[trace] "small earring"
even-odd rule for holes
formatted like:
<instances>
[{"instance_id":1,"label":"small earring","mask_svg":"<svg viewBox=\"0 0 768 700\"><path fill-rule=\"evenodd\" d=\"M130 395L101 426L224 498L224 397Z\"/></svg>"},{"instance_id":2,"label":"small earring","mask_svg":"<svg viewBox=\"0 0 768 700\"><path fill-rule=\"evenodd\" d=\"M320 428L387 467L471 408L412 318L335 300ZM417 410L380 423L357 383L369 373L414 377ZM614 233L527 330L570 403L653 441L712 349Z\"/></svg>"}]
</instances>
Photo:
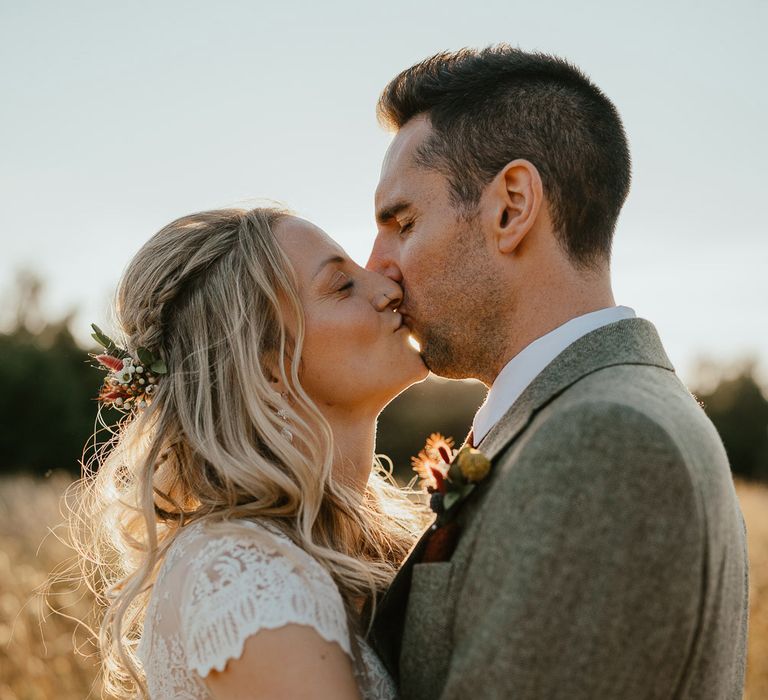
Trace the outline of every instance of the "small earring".
<instances>
[{"instance_id":1,"label":"small earring","mask_svg":"<svg viewBox=\"0 0 768 700\"><path fill-rule=\"evenodd\" d=\"M277 411L277 415L284 421L286 425L282 428L281 433L289 442L293 443L293 435L288 428L289 422L289 416L288 412L286 408L282 408ZM287 402L288 394L284 392L280 396Z\"/></svg>"}]
</instances>

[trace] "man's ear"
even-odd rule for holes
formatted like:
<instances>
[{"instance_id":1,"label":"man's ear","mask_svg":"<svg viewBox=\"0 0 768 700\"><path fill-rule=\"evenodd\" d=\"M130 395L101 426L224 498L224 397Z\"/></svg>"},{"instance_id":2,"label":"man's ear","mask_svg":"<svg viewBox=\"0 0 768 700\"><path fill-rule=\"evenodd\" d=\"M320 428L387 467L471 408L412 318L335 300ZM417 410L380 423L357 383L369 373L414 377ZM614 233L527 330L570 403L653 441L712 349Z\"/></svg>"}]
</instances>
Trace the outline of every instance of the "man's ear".
<instances>
[{"instance_id":1,"label":"man's ear","mask_svg":"<svg viewBox=\"0 0 768 700\"><path fill-rule=\"evenodd\" d=\"M492 218L489 222L498 251L503 254L510 254L516 251L536 222L543 202L543 188L538 169L527 160L519 159L507 163L490 184L486 193L490 200L490 214Z\"/></svg>"}]
</instances>

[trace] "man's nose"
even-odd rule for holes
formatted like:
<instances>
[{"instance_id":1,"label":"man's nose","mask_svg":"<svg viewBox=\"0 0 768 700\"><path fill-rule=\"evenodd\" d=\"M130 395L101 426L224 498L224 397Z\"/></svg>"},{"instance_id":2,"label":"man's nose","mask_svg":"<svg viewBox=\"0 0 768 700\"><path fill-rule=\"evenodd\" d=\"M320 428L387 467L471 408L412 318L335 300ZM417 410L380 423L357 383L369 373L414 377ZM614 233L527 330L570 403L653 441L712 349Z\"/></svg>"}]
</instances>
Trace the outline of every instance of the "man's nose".
<instances>
[{"instance_id":1,"label":"man's nose","mask_svg":"<svg viewBox=\"0 0 768 700\"><path fill-rule=\"evenodd\" d=\"M402 273L394 257L379 236L377 236L365 269L382 274L389 278L398 284L402 282Z\"/></svg>"}]
</instances>

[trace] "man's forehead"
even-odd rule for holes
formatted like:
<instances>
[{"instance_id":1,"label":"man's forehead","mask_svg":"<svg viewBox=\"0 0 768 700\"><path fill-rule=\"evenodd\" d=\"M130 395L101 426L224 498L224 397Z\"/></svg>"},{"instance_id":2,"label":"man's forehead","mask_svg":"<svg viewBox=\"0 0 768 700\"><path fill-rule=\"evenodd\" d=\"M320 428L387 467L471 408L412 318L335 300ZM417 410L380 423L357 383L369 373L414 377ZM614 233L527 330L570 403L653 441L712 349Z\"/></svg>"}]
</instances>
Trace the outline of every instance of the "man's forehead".
<instances>
[{"instance_id":1,"label":"man's forehead","mask_svg":"<svg viewBox=\"0 0 768 700\"><path fill-rule=\"evenodd\" d=\"M409 174L417 167L414 158L418 148L423 142L431 129L428 119L423 116L418 116L406 123L396 134L385 155L382 165L379 183L376 193L376 206L386 206L386 202L404 197L409 188L406 183Z\"/></svg>"}]
</instances>

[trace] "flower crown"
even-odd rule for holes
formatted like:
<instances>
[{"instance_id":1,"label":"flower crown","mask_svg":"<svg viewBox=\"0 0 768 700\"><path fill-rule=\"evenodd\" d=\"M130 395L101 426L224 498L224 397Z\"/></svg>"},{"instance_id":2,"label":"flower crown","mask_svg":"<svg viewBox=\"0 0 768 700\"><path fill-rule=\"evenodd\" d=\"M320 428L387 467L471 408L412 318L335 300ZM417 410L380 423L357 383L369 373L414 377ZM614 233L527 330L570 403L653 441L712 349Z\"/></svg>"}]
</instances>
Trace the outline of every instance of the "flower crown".
<instances>
[{"instance_id":1,"label":"flower crown","mask_svg":"<svg viewBox=\"0 0 768 700\"><path fill-rule=\"evenodd\" d=\"M144 408L150 403L160 376L168 373L165 362L146 348L140 346L137 350L137 357L133 357L126 349L120 347L97 326L92 324L93 332L92 336L104 349L105 353L89 356L98 361L100 370L105 368L108 372L97 398L102 404L124 410Z\"/></svg>"}]
</instances>

